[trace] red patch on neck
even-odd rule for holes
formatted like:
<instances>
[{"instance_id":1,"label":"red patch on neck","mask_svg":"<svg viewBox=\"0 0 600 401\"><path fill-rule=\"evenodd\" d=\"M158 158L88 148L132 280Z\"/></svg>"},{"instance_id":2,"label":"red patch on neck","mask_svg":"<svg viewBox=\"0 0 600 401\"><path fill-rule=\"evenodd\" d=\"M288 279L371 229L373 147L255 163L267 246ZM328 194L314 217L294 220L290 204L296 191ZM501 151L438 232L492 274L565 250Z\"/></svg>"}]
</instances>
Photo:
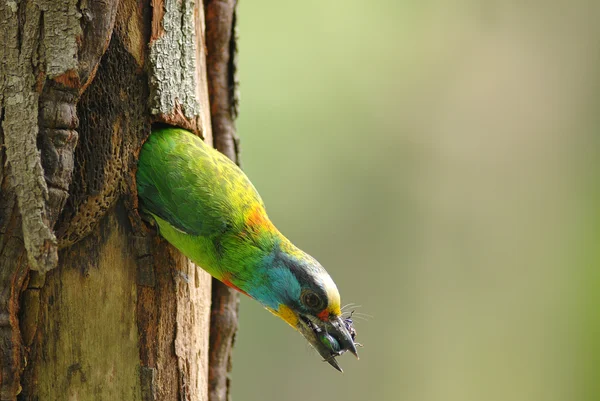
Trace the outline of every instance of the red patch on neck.
<instances>
[{"instance_id":1,"label":"red patch on neck","mask_svg":"<svg viewBox=\"0 0 600 401\"><path fill-rule=\"evenodd\" d=\"M317 316L320 320L325 321L329 321L329 311L328 309L324 309L324 310L320 312Z\"/></svg>"},{"instance_id":2,"label":"red patch on neck","mask_svg":"<svg viewBox=\"0 0 600 401\"><path fill-rule=\"evenodd\" d=\"M236 290L250 297L250 295L238 287L229 280L229 275L227 275L223 277L221 281L227 286Z\"/></svg>"}]
</instances>

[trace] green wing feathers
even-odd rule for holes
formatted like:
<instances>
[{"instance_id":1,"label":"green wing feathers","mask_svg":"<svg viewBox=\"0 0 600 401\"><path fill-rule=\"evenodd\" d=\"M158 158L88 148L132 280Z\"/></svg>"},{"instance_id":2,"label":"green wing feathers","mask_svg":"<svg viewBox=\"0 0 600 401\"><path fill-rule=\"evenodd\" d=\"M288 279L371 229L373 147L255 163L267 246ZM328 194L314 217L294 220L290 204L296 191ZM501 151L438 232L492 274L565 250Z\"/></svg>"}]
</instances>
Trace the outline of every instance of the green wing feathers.
<instances>
[{"instance_id":1,"label":"green wing feathers","mask_svg":"<svg viewBox=\"0 0 600 401\"><path fill-rule=\"evenodd\" d=\"M137 180L138 195L142 212L160 217L179 230L192 235L209 236L218 235L232 229L243 227L246 216L249 210L258 205L264 207L259 195L248 179L235 164L226 157L207 145L199 138L185 130L173 128L166 128L153 131L147 142L143 145L138 163Z\"/></svg>"}]
</instances>

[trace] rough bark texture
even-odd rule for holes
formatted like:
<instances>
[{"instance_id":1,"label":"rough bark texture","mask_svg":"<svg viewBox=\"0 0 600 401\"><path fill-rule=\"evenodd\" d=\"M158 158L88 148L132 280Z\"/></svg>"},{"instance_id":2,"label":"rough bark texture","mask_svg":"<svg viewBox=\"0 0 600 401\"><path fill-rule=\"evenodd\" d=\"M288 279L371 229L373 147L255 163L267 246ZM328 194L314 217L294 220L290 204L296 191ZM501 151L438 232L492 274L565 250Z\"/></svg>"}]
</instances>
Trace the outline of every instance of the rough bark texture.
<instances>
[{"instance_id":1,"label":"rough bark texture","mask_svg":"<svg viewBox=\"0 0 600 401\"><path fill-rule=\"evenodd\" d=\"M207 400L208 340L211 277L146 228L136 212L135 168L139 151L153 123L170 123L189 128L211 140L203 33L204 8L201 1L75 0L25 0L0 2L0 34L2 57L0 63L0 306L0 400L8 400L98 400Z\"/></svg>"},{"instance_id":2,"label":"rough bark texture","mask_svg":"<svg viewBox=\"0 0 600 401\"><path fill-rule=\"evenodd\" d=\"M207 0L206 6L208 65L208 78L213 132L215 147L239 165L240 164L238 140L235 129L235 121L238 105L236 67L236 0ZM239 301L239 293L218 281L213 279L210 344L209 397L211 401L224 401L230 398L230 373L232 365L232 352L237 328Z\"/></svg>"},{"instance_id":3,"label":"rough bark texture","mask_svg":"<svg viewBox=\"0 0 600 401\"><path fill-rule=\"evenodd\" d=\"M18 302L30 268L45 273L57 265L57 245L53 227L64 205L73 169L73 152L77 138L77 121L75 105L79 94L99 60L99 54L79 57L77 53L85 49L86 34L82 31L83 22L75 0L60 2L49 0L24 0L19 2L9 1L0 3L0 38L3 45L0 69L0 104L2 111L2 157L5 168L0 176L2 191L0 198L0 262L2 269L0 315L7 318L2 319L1 344L2 365L0 379L0 399L12 401L20 390L19 379L24 363L25 349L22 342L18 318L19 306ZM97 23L106 25L105 34L111 31L111 5L107 1L105 13L99 16ZM43 275L29 282L43 282ZM25 291L24 299L35 299ZM83 61L88 67L78 65Z\"/></svg>"},{"instance_id":4,"label":"rough bark texture","mask_svg":"<svg viewBox=\"0 0 600 401\"><path fill-rule=\"evenodd\" d=\"M44 179L40 156L36 144L38 132L38 109L39 91L36 91L36 74L40 61L37 52L41 44L39 30L41 11L34 3L1 3L0 8L0 22L4 37L2 41L4 43L1 78L2 86L3 125L6 161L10 166L10 184L16 196L19 211L26 218L21 221L22 236L31 268L47 271L54 267L57 262L56 240L46 216L46 200L48 196L48 189ZM53 58L53 49L49 48L46 56L53 60L46 64L57 74L61 68L60 61ZM49 13L48 22L52 25L62 22L53 15ZM19 19L25 20L21 28Z\"/></svg>"},{"instance_id":5,"label":"rough bark texture","mask_svg":"<svg viewBox=\"0 0 600 401\"><path fill-rule=\"evenodd\" d=\"M207 107L203 111L198 99L206 89L206 84L197 73L198 64L205 56L200 44L204 15L202 4L197 5L194 0L154 0L154 17L162 17L162 25L153 24L152 39L149 55L151 98L151 113L157 116L160 120L198 132L209 127L209 112Z\"/></svg>"}]
</instances>

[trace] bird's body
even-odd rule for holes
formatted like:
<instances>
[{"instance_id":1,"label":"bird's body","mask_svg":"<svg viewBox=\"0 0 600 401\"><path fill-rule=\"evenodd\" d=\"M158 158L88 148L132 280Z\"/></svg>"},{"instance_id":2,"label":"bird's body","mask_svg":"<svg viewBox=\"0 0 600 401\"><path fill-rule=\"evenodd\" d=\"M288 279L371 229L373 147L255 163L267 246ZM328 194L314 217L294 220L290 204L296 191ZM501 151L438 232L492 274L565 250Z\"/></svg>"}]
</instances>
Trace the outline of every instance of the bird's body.
<instances>
[{"instance_id":1,"label":"bird's body","mask_svg":"<svg viewBox=\"0 0 600 401\"><path fill-rule=\"evenodd\" d=\"M312 341L310 330L318 340L320 331L335 331L341 322L340 298L338 290L328 274L316 260L296 247L278 231L268 218L261 198L245 174L225 156L203 143L199 138L184 130L173 128L154 130L142 149L138 163L137 182L141 211L156 221L160 234L183 253L217 279L257 300ZM353 341L348 341L346 327L340 327L341 333L335 340L342 344L342 352L349 349L356 354ZM342 354L329 345L326 350L313 345L330 363L339 369L333 357ZM316 327L321 322L336 325L330 329Z\"/></svg>"}]
</instances>

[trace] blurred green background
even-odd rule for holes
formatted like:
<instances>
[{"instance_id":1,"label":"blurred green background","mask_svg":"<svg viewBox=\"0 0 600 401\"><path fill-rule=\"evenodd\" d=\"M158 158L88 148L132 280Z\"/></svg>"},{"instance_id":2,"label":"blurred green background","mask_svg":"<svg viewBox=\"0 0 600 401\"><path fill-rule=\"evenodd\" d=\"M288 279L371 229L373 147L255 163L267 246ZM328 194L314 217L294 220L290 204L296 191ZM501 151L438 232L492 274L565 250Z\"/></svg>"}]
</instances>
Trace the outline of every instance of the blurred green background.
<instances>
[{"instance_id":1,"label":"blurred green background","mask_svg":"<svg viewBox=\"0 0 600 401\"><path fill-rule=\"evenodd\" d=\"M600 1L496 1L308 0L304 1L242 0L239 5L241 112L238 122L244 168L262 195L272 220L293 242L319 259L337 282L344 302L361 304L357 311L374 316L367 321L357 320L360 361L347 354L339 359L345 373L334 372L293 330L244 296L233 368L233 399L239 401L367 401L374 400L449 401L555 401L600 399L600 212L600 137Z\"/></svg>"}]
</instances>

